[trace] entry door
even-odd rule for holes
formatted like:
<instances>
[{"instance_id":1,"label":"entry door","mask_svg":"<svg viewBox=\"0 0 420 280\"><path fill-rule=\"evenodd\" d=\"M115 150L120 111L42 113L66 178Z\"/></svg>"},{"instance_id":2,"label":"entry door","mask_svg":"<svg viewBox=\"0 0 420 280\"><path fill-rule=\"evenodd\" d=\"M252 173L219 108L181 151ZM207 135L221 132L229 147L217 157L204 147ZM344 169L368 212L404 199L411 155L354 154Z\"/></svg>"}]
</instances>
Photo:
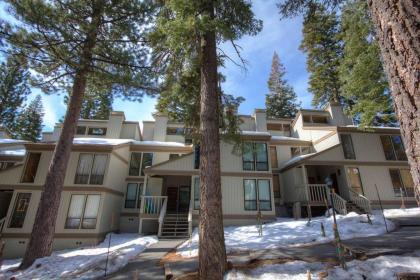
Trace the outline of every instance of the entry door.
<instances>
[{"instance_id":1,"label":"entry door","mask_svg":"<svg viewBox=\"0 0 420 280\"><path fill-rule=\"evenodd\" d=\"M178 192L178 187L168 187L167 190L168 201L167 204L167 211L170 212L177 212Z\"/></svg>"},{"instance_id":2,"label":"entry door","mask_svg":"<svg viewBox=\"0 0 420 280\"><path fill-rule=\"evenodd\" d=\"M188 212L189 208L190 198L190 187L188 186L180 186L179 188L179 192L178 211L181 212Z\"/></svg>"},{"instance_id":3,"label":"entry door","mask_svg":"<svg viewBox=\"0 0 420 280\"><path fill-rule=\"evenodd\" d=\"M359 169L356 167L348 167L347 170L348 177L350 186L352 189L354 191L359 194L362 194L363 196L363 189L361 180L360 175Z\"/></svg>"},{"instance_id":4,"label":"entry door","mask_svg":"<svg viewBox=\"0 0 420 280\"><path fill-rule=\"evenodd\" d=\"M332 187L337 194L341 194L339 192L338 182L337 181L337 177L336 173L332 173L331 175L330 173L330 177L332 180Z\"/></svg>"}]
</instances>

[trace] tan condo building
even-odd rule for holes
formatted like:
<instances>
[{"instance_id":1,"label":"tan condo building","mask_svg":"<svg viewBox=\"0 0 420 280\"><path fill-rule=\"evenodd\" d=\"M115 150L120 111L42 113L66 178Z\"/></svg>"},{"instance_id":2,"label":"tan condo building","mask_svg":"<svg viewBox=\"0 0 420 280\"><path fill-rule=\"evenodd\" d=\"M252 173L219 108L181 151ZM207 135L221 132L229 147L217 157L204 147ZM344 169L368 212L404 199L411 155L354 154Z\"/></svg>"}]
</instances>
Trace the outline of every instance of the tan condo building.
<instances>
[{"instance_id":1,"label":"tan condo building","mask_svg":"<svg viewBox=\"0 0 420 280\"><path fill-rule=\"evenodd\" d=\"M268 119L264 110L256 109L254 115L241 115L241 137L244 148L242 153L233 152L232 144L221 142L221 173L224 225L256 224L258 212L264 221L270 221L279 216L314 216L324 212L331 193L337 211L344 214L350 211L368 212L379 206L377 187L382 204L386 207L399 207L403 201L407 207L415 205L413 185L399 128L372 127L364 129L357 128L343 113L339 105L330 104L323 110L300 110L294 119ZM55 231L54 250L98 244L108 232L129 232L145 234L156 234L161 238L188 238L198 222L200 202L199 195L199 154L188 136L190 130L181 123L172 121L164 114L154 114L154 121L143 121L142 131L138 122L126 121L123 112L112 112L108 120L79 120L65 179ZM4 258L22 257L28 243L51 157L61 130L61 124L57 124L52 133L44 133L42 142L34 143L9 139L5 132L0 140L0 234L5 241Z\"/></svg>"}]
</instances>

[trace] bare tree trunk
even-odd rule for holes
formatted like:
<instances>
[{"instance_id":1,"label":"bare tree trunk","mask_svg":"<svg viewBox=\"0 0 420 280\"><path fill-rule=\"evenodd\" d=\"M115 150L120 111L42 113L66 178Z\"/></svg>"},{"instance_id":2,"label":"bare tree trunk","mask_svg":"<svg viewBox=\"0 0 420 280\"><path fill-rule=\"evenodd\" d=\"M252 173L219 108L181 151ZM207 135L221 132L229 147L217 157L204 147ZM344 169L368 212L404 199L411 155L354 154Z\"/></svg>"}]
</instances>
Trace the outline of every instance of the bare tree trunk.
<instances>
[{"instance_id":1,"label":"bare tree trunk","mask_svg":"<svg viewBox=\"0 0 420 280\"><path fill-rule=\"evenodd\" d=\"M368 4L370 8L372 19L375 25L384 65L391 87L391 91L394 101L396 113L401 126L401 132L405 146L415 187L417 204L420 206L420 0L368 0Z\"/></svg>"},{"instance_id":2,"label":"bare tree trunk","mask_svg":"<svg viewBox=\"0 0 420 280\"><path fill-rule=\"evenodd\" d=\"M95 46L103 8L103 3L97 2L93 2L92 19L89 32L87 33L79 66L74 78L71 96L60 136L55 148L46 178L36 216L30 240L21 264L19 268L24 269L30 266L37 258L51 255L57 215L61 197L67 165L69 160L74 136L77 124L85 91L87 76L90 70L92 58L92 51Z\"/></svg>"},{"instance_id":3,"label":"bare tree trunk","mask_svg":"<svg viewBox=\"0 0 420 280\"><path fill-rule=\"evenodd\" d=\"M207 31L201 38L201 99L200 122L200 172L201 198L199 232L199 279L223 279L224 273L226 269L226 257L224 237L220 164L219 114L218 111L218 85L216 44L215 31ZM210 17L214 18L214 9L212 1L208 1L205 5L204 10Z\"/></svg>"}]
</instances>

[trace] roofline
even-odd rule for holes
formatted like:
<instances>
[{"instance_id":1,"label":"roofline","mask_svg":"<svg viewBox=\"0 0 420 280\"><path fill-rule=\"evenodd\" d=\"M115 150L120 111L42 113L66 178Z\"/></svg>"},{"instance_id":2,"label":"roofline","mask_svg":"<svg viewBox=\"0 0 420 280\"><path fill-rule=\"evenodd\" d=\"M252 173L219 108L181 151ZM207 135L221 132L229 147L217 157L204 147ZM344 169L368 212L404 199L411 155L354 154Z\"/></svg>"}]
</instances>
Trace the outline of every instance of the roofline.
<instances>
[{"instance_id":1,"label":"roofline","mask_svg":"<svg viewBox=\"0 0 420 280\"><path fill-rule=\"evenodd\" d=\"M189 153L181 155L182 156L173 159L169 159L166 161L159 163L156 164L145 168L144 171L145 174L151 173L152 170L153 172L153 168L161 166L170 162L172 162L191 155L195 153L193 152L189 152Z\"/></svg>"}]
</instances>

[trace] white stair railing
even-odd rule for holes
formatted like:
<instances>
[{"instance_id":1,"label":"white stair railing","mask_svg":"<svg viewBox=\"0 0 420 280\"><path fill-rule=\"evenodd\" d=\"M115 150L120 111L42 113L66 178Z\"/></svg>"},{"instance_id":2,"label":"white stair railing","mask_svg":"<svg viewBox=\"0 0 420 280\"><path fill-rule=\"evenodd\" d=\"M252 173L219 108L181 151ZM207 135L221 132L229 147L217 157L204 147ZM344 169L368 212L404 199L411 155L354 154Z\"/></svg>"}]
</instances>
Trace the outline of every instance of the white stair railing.
<instances>
[{"instance_id":1,"label":"white stair railing","mask_svg":"<svg viewBox=\"0 0 420 280\"><path fill-rule=\"evenodd\" d=\"M144 214L155 215L159 215L163 206L164 203L167 196L142 196L141 206L140 213Z\"/></svg>"},{"instance_id":2,"label":"white stair railing","mask_svg":"<svg viewBox=\"0 0 420 280\"><path fill-rule=\"evenodd\" d=\"M190 202L188 216L188 233L191 239L192 233L192 217L193 207L193 203Z\"/></svg>"},{"instance_id":3,"label":"white stair railing","mask_svg":"<svg viewBox=\"0 0 420 280\"><path fill-rule=\"evenodd\" d=\"M347 201L345 200L340 196L334 192L332 194L332 198L334 205L335 210L340 214L345 215L347 214L347 209L346 205Z\"/></svg>"},{"instance_id":4,"label":"white stair railing","mask_svg":"<svg viewBox=\"0 0 420 280\"><path fill-rule=\"evenodd\" d=\"M0 234L3 230L3 228L5 224L6 218L5 216L4 218L0 219Z\"/></svg>"},{"instance_id":5,"label":"white stair railing","mask_svg":"<svg viewBox=\"0 0 420 280\"><path fill-rule=\"evenodd\" d=\"M167 197L165 197L164 200L162 207L160 211L158 223L159 223L158 236L160 237L162 233L162 229L167 208Z\"/></svg>"},{"instance_id":6,"label":"white stair railing","mask_svg":"<svg viewBox=\"0 0 420 280\"><path fill-rule=\"evenodd\" d=\"M367 213L371 213L371 207L370 200L364 196L356 192L350 188L349 187L350 201L351 201L360 208L364 210Z\"/></svg>"},{"instance_id":7,"label":"white stair railing","mask_svg":"<svg viewBox=\"0 0 420 280\"><path fill-rule=\"evenodd\" d=\"M308 184L306 185L307 191L306 190L307 196L307 200L311 202L318 202L323 203L328 197L329 189L328 189L326 184Z\"/></svg>"}]
</instances>

